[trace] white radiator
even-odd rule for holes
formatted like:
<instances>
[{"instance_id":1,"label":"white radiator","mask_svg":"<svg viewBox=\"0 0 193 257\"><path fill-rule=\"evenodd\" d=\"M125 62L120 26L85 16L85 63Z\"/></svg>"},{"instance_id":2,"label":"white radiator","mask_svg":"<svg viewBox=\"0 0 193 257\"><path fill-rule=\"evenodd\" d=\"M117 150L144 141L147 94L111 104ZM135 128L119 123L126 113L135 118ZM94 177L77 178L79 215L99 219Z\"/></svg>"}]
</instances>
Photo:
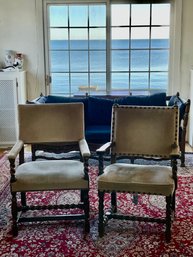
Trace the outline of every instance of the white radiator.
<instances>
[{"instance_id":1,"label":"white radiator","mask_svg":"<svg viewBox=\"0 0 193 257\"><path fill-rule=\"evenodd\" d=\"M16 88L17 84L16 83L16 79L12 80L0 80L0 144L3 145L12 144L16 141L17 137L17 93Z\"/></svg>"}]
</instances>

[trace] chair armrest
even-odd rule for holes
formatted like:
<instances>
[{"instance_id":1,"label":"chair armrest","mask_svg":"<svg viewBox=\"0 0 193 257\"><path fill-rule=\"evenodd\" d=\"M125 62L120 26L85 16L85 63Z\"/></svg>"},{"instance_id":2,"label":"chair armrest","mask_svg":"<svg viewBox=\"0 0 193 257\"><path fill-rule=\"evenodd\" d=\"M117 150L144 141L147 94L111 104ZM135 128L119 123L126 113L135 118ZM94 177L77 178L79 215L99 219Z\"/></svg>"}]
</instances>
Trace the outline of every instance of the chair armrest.
<instances>
[{"instance_id":1,"label":"chair armrest","mask_svg":"<svg viewBox=\"0 0 193 257\"><path fill-rule=\"evenodd\" d=\"M86 157L89 158L91 154L86 140L85 139L81 139L79 142L79 146L82 157Z\"/></svg>"},{"instance_id":2,"label":"chair armrest","mask_svg":"<svg viewBox=\"0 0 193 257\"><path fill-rule=\"evenodd\" d=\"M96 150L97 154L102 154L106 152L112 145L112 142L108 142L106 143Z\"/></svg>"},{"instance_id":3,"label":"chair armrest","mask_svg":"<svg viewBox=\"0 0 193 257\"><path fill-rule=\"evenodd\" d=\"M18 140L9 152L8 155L8 159L11 160L15 160L17 156L23 147L24 146L24 142L20 140Z\"/></svg>"}]
</instances>

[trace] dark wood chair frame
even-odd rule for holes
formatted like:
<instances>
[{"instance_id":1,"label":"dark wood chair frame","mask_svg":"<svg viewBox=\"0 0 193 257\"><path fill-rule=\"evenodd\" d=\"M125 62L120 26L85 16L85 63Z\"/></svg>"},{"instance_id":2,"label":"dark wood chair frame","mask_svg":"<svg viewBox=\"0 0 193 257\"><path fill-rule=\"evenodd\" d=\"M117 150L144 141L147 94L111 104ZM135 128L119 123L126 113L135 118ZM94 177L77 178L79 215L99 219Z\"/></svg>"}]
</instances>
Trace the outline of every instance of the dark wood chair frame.
<instances>
[{"instance_id":1,"label":"dark wood chair frame","mask_svg":"<svg viewBox=\"0 0 193 257\"><path fill-rule=\"evenodd\" d=\"M98 225L99 237L103 237L105 230L105 226L110 219L128 220L135 221L155 222L158 223L165 224L166 227L165 232L166 243L170 242L171 238L171 225L175 216L176 200L176 192L178 183L177 172L177 166L179 155L174 155L169 158L158 158L150 157L147 159L158 161L166 160L170 160L171 165L172 169L172 176L175 185L175 189L172 195L165 196L166 204L166 213L165 218L157 218L137 216L117 214L117 195L118 191L113 191L105 190L102 191L98 190L99 204L99 221ZM99 160L98 167L99 171L98 175L104 174L104 169L105 165L104 163L106 154L110 154L110 158L111 164L115 163L119 159L128 159L132 160L139 159L144 159L144 156L131 155L133 156L127 155L116 155L111 153L111 148L113 148L113 142L108 142L105 144L96 151ZM105 193L110 193L111 197L111 206L110 210L104 213L104 199ZM138 192L124 191L119 191L121 193L128 193L133 195L133 200L134 204L138 204Z\"/></svg>"},{"instance_id":2,"label":"dark wood chair frame","mask_svg":"<svg viewBox=\"0 0 193 257\"><path fill-rule=\"evenodd\" d=\"M118 214L117 213L117 197L116 192L112 191L113 192L105 191L98 191L99 203L99 223L98 225L99 237L102 237L104 234L104 228L108 221L108 220L113 219L127 220L136 221L157 222L158 223L165 224L166 226L165 234L166 242L170 242L171 238L171 230L170 232L172 222L175 216L175 210L176 194L174 191L173 196L166 196L166 219L160 218L141 217L137 216L129 216ZM103 174L104 166L104 160L105 152L109 152L110 149L112 145L111 143L108 143L104 149L97 152L99 160L99 175ZM177 189L177 162L178 156L171 158L172 176L175 182L175 192ZM105 213L104 212L104 197L105 193L111 193L111 207L109 211ZM113 160L112 163L116 163L116 159L125 159L127 158L131 160L131 156L119 156L119 158L115 155L111 155L111 160ZM133 191L133 201L136 205L138 202L138 196L135 191L134 193ZM139 159L138 156L134 157L132 155L132 159ZM149 158L149 160L154 160L158 161L158 159ZM131 195L131 192L127 192L130 193Z\"/></svg>"},{"instance_id":3,"label":"dark wood chair frame","mask_svg":"<svg viewBox=\"0 0 193 257\"><path fill-rule=\"evenodd\" d=\"M26 192L21 192L21 205L19 206L17 202L16 192L12 192L12 204L11 202L12 208L12 219L13 217L12 230L13 236L18 236L18 223L24 222L41 221L65 220L84 220L84 232L88 234L90 230L89 215L89 190L80 190L80 203L76 204L44 205L39 206L31 205L29 206L27 203ZM22 212L23 213L30 210L55 210L59 209L62 210L72 209L77 208L84 210L84 214L67 214L39 216L22 216ZM84 179L89 182L88 169L88 157L82 157L79 152L80 159L84 165ZM15 183L13 182L16 181L15 175L15 171L16 165L14 159L9 159L10 163L11 183ZM24 153L24 148L23 146L19 154L19 165L25 162ZM63 144L63 153L66 149L65 144ZM76 144L72 142L72 146ZM54 156L51 160L55 160ZM65 159L73 159L67 157ZM57 145L54 142L53 145ZM75 157L74 159L78 159ZM61 148L62 150L62 143ZM33 160L33 154L32 158Z\"/></svg>"}]
</instances>

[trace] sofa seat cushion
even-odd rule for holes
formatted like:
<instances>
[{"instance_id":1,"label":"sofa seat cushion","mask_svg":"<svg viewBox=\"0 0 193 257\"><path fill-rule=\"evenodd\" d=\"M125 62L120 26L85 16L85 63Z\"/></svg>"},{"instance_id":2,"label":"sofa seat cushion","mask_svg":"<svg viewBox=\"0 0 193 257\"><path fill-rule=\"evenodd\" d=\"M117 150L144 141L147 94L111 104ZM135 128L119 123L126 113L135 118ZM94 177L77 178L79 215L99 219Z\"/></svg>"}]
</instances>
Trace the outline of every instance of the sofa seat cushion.
<instances>
[{"instance_id":1,"label":"sofa seat cushion","mask_svg":"<svg viewBox=\"0 0 193 257\"><path fill-rule=\"evenodd\" d=\"M88 181L84 179L84 167L82 162L74 160L50 160L48 161L38 161L28 162L21 165L16 169L16 182L12 183L12 191L14 192L31 191L45 190L59 189L57 190L73 189L72 184L74 184L74 189L84 189L82 188L88 189Z\"/></svg>"},{"instance_id":2,"label":"sofa seat cushion","mask_svg":"<svg viewBox=\"0 0 193 257\"><path fill-rule=\"evenodd\" d=\"M168 166L152 165L139 165L135 164L115 163L117 164L112 164L106 167L103 174L98 177L98 189L102 191L104 190L109 191L115 190L122 192L131 192L151 194L155 194L168 196L173 193L175 188L174 181L172 177L172 168Z\"/></svg>"},{"instance_id":3,"label":"sofa seat cushion","mask_svg":"<svg viewBox=\"0 0 193 257\"><path fill-rule=\"evenodd\" d=\"M102 143L110 141L110 133L111 129L110 125L108 126L99 126L95 125L97 126L88 126L86 127L85 136L88 143Z\"/></svg>"}]
</instances>

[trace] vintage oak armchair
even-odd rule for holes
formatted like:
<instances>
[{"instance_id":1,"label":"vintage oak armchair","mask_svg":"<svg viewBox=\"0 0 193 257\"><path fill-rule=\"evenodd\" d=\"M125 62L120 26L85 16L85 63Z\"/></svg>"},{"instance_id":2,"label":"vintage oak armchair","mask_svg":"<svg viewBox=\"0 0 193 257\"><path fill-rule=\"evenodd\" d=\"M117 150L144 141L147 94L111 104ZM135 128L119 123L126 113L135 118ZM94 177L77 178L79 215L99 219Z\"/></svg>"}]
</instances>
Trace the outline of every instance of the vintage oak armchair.
<instances>
[{"instance_id":1,"label":"vintage oak armchair","mask_svg":"<svg viewBox=\"0 0 193 257\"><path fill-rule=\"evenodd\" d=\"M18 222L40 221L57 220L84 220L85 224L84 228L85 232L89 232L89 198L88 194L89 190L88 161L90 153L87 143L84 137L84 107L82 103L72 103L70 104L55 104L39 105L27 104L18 106L19 126L19 139L10 151L8 157L10 164L11 177L10 184L12 199L11 206L13 223L12 228L14 237L18 234ZM40 160L24 162L24 144L37 144L39 143L50 143L63 145L73 143L79 145L79 160ZM26 196L26 192L41 191L54 191L57 190L76 190L80 191L80 201L77 203L42 206L28 206ZM62 209L62 214L56 215L46 215L32 216L26 215L28 210L48 210L54 210ZM20 191L21 195L21 201L17 201L17 196ZM19 154L19 165L17 165L16 159ZM25 216L21 214L25 211ZM69 211L73 208L73 212ZM73 214L77 209L77 213Z\"/></svg>"},{"instance_id":2,"label":"vintage oak armchair","mask_svg":"<svg viewBox=\"0 0 193 257\"><path fill-rule=\"evenodd\" d=\"M99 157L98 196L99 194L99 223L98 228L100 237L104 236L105 224L110 218L164 223L166 226L165 234L167 243L171 238L171 227L172 215L175 210L175 194L177 186L177 158L179 158L178 133L179 119L179 114L178 107L150 107L128 106L113 106L111 132L111 142L108 142L97 150ZM164 218L146 217L138 217L118 214L116 192L123 193L157 195L161 195L165 197L166 203L166 214ZM155 165L123 163L116 161L122 157L127 158L147 158L159 160L160 159L171 160L171 166L162 166L158 161ZM111 208L110 212L104 213L104 197L105 193L111 193ZM111 164L104 167L103 160L103 155L110 150L111 157Z\"/></svg>"}]
</instances>

